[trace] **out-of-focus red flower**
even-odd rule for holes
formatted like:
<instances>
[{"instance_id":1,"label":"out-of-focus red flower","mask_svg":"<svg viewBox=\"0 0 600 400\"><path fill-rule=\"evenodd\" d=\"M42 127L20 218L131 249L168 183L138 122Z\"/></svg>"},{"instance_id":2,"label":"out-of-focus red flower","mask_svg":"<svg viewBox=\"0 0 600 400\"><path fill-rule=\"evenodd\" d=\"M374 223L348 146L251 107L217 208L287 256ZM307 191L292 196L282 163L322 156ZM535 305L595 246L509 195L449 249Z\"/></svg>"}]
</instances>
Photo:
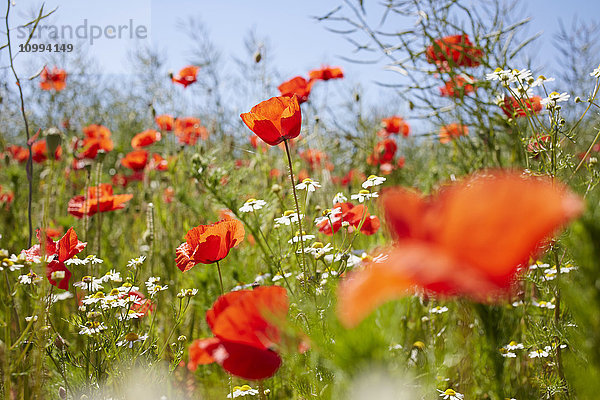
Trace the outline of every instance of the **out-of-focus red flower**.
<instances>
[{"instance_id":1,"label":"out-of-focus red flower","mask_svg":"<svg viewBox=\"0 0 600 400\"><path fill-rule=\"evenodd\" d=\"M355 169L352 169L348 171L348 173L343 177L342 177L340 182L343 186L347 186L351 184L352 183L358 183L363 182L366 178L365 174Z\"/></svg>"},{"instance_id":2,"label":"out-of-focus red flower","mask_svg":"<svg viewBox=\"0 0 600 400\"><path fill-rule=\"evenodd\" d=\"M339 79L344 77L343 70L339 67L333 67L325 66L319 69L309 71L309 77L311 81L316 80L321 80L326 81L332 79Z\"/></svg>"},{"instance_id":3,"label":"out-of-focus red flower","mask_svg":"<svg viewBox=\"0 0 600 400\"><path fill-rule=\"evenodd\" d=\"M257 135L268 144L272 146L276 145L287 139L292 139L297 137L300 133L302 120L300 107L296 96L288 97L274 97L260 103L252 108L250 112L241 114L240 116L245 124Z\"/></svg>"},{"instance_id":4,"label":"out-of-focus red flower","mask_svg":"<svg viewBox=\"0 0 600 400\"><path fill-rule=\"evenodd\" d=\"M62 91L66 86L66 82L67 74L65 70L54 67L51 71L45 66L40 74L40 87L42 90L49 91L49 90Z\"/></svg>"},{"instance_id":5,"label":"out-of-focus red flower","mask_svg":"<svg viewBox=\"0 0 600 400\"><path fill-rule=\"evenodd\" d=\"M527 146L527 151L534 154L536 156L541 152L547 149L551 139L550 135L544 135L536 137L532 137Z\"/></svg>"},{"instance_id":6,"label":"out-of-focus red flower","mask_svg":"<svg viewBox=\"0 0 600 400\"><path fill-rule=\"evenodd\" d=\"M173 202L175 196L175 192L173 188L172 187L168 187L164 189L163 194L163 199L165 203L172 203L172 200Z\"/></svg>"},{"instance_id":7,"label":"out-of-focus red flower","mask_svg":"<svg viewBox=\"0 0 600 400\"><path fill-rule=\"evenodd\" d=\"M4 190L0 184L0 207L5 207L3 208L9 209L12 202L13 202L14 198L14 194L12 191Z\"/></svg>"},{"instance_id":8,"label":"out-of-focus red flower","mask_svg":"<svg viewBox=\"0 0 600 400\"><path fill-rule=\"evenodd\" d=\"M38 163L42 163L48 159L48 152L47 143L45 139L34 142L31 148L32 150L32 158L34 162ZM62 150L61 146L57 146L54 155L54 160L60 160L62 154Z\"/></svg>"},{"instance_id":9,"label":"out-of-focus red flower","mask_svg":"<svg viewBox=\"0 0 600 400\"><path fill-rule=\"evenodd\" d=\"M273 179L281 177L283 175L282 171L276 168L274 168L270 170L269 175L271 179Z\"/></svg>"},{"instance_id":10,"label":"out-of-focus red flower","mask_svg":"<svg viewBox=\"0 0 600 400\"><path fill-rule=\"evenodd\" d=\"M160 171L166 171L168 168L168 161L165 159L160 155L156 153L153 153L150 162L150 168L153 169Z\"/></svg>"},{"instance_id":11,"label":"out-of-focus red flower","mask_svg":"<svg viewBox=\"0 0 600 400\"><path fill-rule=\"evenodd\" d=\"M83 159L95 159L99 151L109 152L113 150L114 146L111 137L111 133L109 129L102 125L93 124L87 126L82 129L85 136L81 144L83 148L81 153L79 153L78 158Z\"/></svg>"},{"instance_id":12,"label":"out-of-focus red flower","mask_svg":"<svg viewBox=\"0 0 600 400\"><path fill-rule=\"evenodd\" d=\"M402 117L398 116L391 116L393 117L383 118L382 123L384 129L387 133L396 134L401 134L405 137L409 136L410 132L410 126Z\"/></svg>"},{"instance_id":13,"label":"out-of-focus red flower","mask_svg":"<svg viewBox=\"0 0 600 400\"><path fill-rule=\"evenodd\" d=\"M113 187L109 184L100 184L100 187L89 187L88 190L87 197L80 195L73 197L68 203L68 212L78 218L81 218L85 215L91 216L98 212L106 212L124 208L126 203L134 196L131 194L119 194L115 195L113 192Z\"/></svg>"},{"instance_id":14,"label":"out-of-focus red flower","mask_svg":"<svg viewBox=\"0 0 600 400\"><path fill-rule=\"evenodd\" d=\"M135 150L130 152L121 160L121 164L125 167L137 172L143 170L146 166L148 162L148 152L144 150Z\"/></svg>"},{"instance_id":15,"label":"out-of-focus red flower","mask_svg":"<svg viewBox=\"0 0 600 400\"><path fill-rule=\"evenodd\" d=\"M447 143L461 136L467 136L469 131L467 126L457 123L451 123L440 128L439 137L440 143Z\"/></svg>"},{"instance_id":16,"label":"out-of-focus red flower","mask_svg":"<svg viewBox=\"0 0 600 400\"><path fill-rule=\"evenodd\" d=\"M195 340L190 346L188 368L193 371L200 365L204 365L216 362L228 372L243 379L254 380L265 379L274 375L279 368L282 361L278 353L284 334L281 328L285 322L289 308L289 304L286 289L276 286L260 287L253 290L242 290L228 293L218 298L211 309L206 313L206 320L214 335L213 338Z\"/></svg>"},{"instance_id":17,"label":"out-of-focus red flower","mask_svg":"<svg viewBox=\"0 0 600 400\"><path fill-rule=\"evenodd\" d=\"M452 77L447 83L446 81L445 86L440 88L440 95L446 97L457 97L461 98L466 95L475 91L476 87L473 85L474 81L472 77L460 75Z\"/></svg>"},{"instance_id":18,"label":"out-of-focus red flower","mask_svg":"<svg viewBox=\"0 0 600 400\"><path fill-rule=\"evenodd\" d=\"M174 126L174 117L170 115L164 114L156 116L155 121L157 125L161 131L172 131Z\"/></svg>"},{"instance_id":19,"label":"out-of-focus red flower","mask_svg":"<svg viewBox=\"0 0 600 400\"><path fill-rule=\"evenodd\" d=\"M449 67L455 66L474 67L479 66L484 55L483 51L475 47L466 34L449 36L435 40L433 45L427 47L426 52L427 62L441 66L447 65Z\"/></svg>"},{"instance_id":20,"label":"out-of-focus red flower","mask_svg":"<svg viewBox=\"0 0 600 400\"><path fill-rule=\"evenodd\" d=\"M262 153L265 153L267 150L267 148L264 142L260 141L258 136L253 134L249 138L251 145L254 149L260 149Z\"/></svg>"},{"instance_id":21,"label":"out-of-focus red flower","mask_svg":"<svg viewBox=\"0 0 600 400\"><path fill-rule=\"evenodd\" d=\"M176 83L180 84L187 88L188 85L192 84L197 81L197 74L200 68L197 66L186 66L180 70L178 74L172 77L172 81Z\"/></svg>"},{"instance_id":22,"label":"out-of-focus red flower","mask_svg":"<svg viewBox=\"0 0 600 400\"><path fill-rule=\"evenodd\" d=\"M316 169L323 165L326 161L328 157L325 153L319 150L315 149L309 149L299 152L299 156L309 164L312 169Z\"/></svg>"},{"instance_id":23,"label":"out-of-focus red flower","mask_svg":"<svg viewBox=\"0 0 600 400\"><path fill-rule=\"evenodd\" d=\"M281 84L278 88L282 96L289 97L297 96L299 104L301 104L306 101L307 101L314 82L312 81L308 81L304 78L300 76L297 76Z\"/></svg>"},{"instance_id":24,"label":"out-of-focus red flower","mask_svg":"<svg viewBox=\"0 0 600 400\"><path fill-rule=\"evenodd\" d=\"M405 164L406 160L404 156L402 156L398 158L397 163L397 167L401 169L402 168L406 165Z\"/></svg>"},{"instance_id":25,"label":"out-of-focus red flower","mask_svg":"<svg viewBox=\"0 0 600 400\"><path fill-rule=\"evenodd\" d=\"M179 246L176 250L176 262L177 266L182 272L186 272L198 263L209 264L219 261L227 256L230 249L236 246L243 241L245 235L245 231L242 223L238 220L234 219L222 220L216 223L209 225L200 225L188 231L185 237L186 241Z\"/></svg>"},{"instance_id":26,"label":"out-of-focus red flower","mask_svg":"<svg viewBox=\"0 0 600 400\"><path fill-rule=\"evenodd\" d=\"M430 197L425 197L414 191L401 188L392 189L382 194L381 200L385 211L387 223L397 243L386 253L387 257L367 265L361 270L351 274L341 284L338 293L338 315L343 324L349 327L356 325L374 309L385 302L407 294L416 285L431 293L448 296L459 295L482 301L498 300L500 295L509 290L519 270L534 252L538 251L547 238L563 225L583 212L583 201L565 187L547 178L528 177L518 172L492 171L475 175L443 188L440 192Z\"/></svg>"},{"instance_id":27,"label":"out-of-focus red flower","mask_svg":"<svg viewBox=\"0 0 600 400\"><path fill-rule=\"evenodd\" d=\"M132 148L139 148L148 146L160 140L161 136L160 132L153 130L146 130L137 134L132 138L131 143Z\"/></svg>"},{"instance_id":28,"label":"out-of-focus red flower","mask_svg":"<svg viewBox=\"0 0 600 400\"><path fill-rule=\"evenodd\" d=\"M208 137L208 132L206 128L202 126L199 118L191 117L185 117L183 118L177 118L175 121L175 125L174 132L178 139L180 143L188 145L195 145L198 139L206 140Z\"/></svg>"},{"instance_id":29,"label":"out-of-focus red flower","mask_svg":"<svg viewBox=\"0 0 600 400\"><path fill-rule=\"evenodd\" d=\"M537 96L532 96L528 99L524 98L520 100L521 105L518 100L511 96L506 96L502 105L501 104L501 108L507 117L512 118L519 117L523 117L530 113L538 113L542 108L541 101L541 97ZM527 111L521 106L524 105Z\"/></svg>"},{"instance_id":30,"label":"out-of-focus red flower","mask_svg":"<svg viewBox=\"0 0 600 400\"><path fill-rule=\"evenodd\" d=\"M29 154L28 149L20 146L15 145L7 146L7 150L10 155L11 158L20 163L26 162L28 160Z\"/></svg>"},{"instance_id":31,"label":"out-of-focus red flower","mask_svg":"<svg viewBox=\"0 0 600 400\"><path fill-rule=\"evenodd\" d=\"M380 224L378 217L370 215L366 210L365 205L358 205L356 206L349 202L343 203L336 203L333 208L336 212L329 218L320 222L318 226L320 232L330 236L337 232L342 226L342 222L348 222L352 228L359 228L361 221L363 221L360 232L366 235L371 235L375 233L379 230Z\"/></svg>"},{"instance_id":32,"label":"out-of-focus red flower","mask_svg":"<svg viewBox=\"0 0 600 400\"><path fill-rule=\"evenodd\" d=\"M367 159L367 163L371 165L377 165L382 164L389 163L393 160L395 153L397 149L397 143L392 139L385 139L385 140L378 142L375 147L374 151Z\"/></svg>"}]
</instances>

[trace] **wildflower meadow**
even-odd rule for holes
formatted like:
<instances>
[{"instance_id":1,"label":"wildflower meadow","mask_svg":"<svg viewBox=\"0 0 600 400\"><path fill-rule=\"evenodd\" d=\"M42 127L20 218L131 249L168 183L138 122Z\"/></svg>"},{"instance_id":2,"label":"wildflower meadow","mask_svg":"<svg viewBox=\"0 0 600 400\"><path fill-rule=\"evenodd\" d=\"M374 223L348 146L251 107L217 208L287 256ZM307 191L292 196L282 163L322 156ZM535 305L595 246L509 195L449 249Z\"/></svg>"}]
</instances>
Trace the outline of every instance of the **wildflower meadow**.
<instances>
[{"instance_id":1,"label":"wildflower meadow","mask_svg":"<svg viewBox=\"0 0 600 400\"><path fill-rule=\"evenodd\" d=\"M94 58L95 25L85 19L92 40L88 50L65 36L70 30L51 21L66 10L42 4L27 8L18 0L4 4L0 49L0 391L2 399L159 399L397 399L462 400L597 399L600 395L600 136L598 23L563 24L554 39L555 52L561 52L560 68L550 68L534 54L541 36L528 30L529 18L515 11L520 2L448 0L343 0L327 2L328 11L311 17L318 28L350 44L353 50L289 74L279 72L267 40L254 31L242 38L247 51L227 60L198 19L184 19L186 62L175 64L160 48L139 44L128 50L128 74L106 74ZM352 73L354 65L368 65L374 58L385 64L387 80L376 82L381 97L366 94ZM107 38L123 34L123 26L98 28ZM128 33L144 38L145 26L130 22ZM303 35L291 25L286 35Z\"/></svg>"}]
</instances>

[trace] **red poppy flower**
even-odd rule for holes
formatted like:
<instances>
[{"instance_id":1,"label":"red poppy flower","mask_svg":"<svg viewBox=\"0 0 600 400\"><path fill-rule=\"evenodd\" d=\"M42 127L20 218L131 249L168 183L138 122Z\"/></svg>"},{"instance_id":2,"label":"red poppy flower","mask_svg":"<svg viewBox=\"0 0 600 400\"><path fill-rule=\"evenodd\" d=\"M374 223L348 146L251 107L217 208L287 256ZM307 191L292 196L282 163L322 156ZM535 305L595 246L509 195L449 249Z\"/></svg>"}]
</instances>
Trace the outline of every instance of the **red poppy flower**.
<instances>
[{"instance_id":1,"label":"red poppy flower","mask_svg":"<svg viewBox=\"0 0 600 400\"><path fill-rule=\"evenodd\" d=\"M549 135L542 135L544 136L532 137L527 146L527 152L534 153L534 157L538 155L541 152L548 149L548 145L550 144L551 138Z\"/></svg>"},{"instance_id":2,"label":"red poppy flower","mask_svg":"<svg viewBox=\"0 0 600 400\"><path fill-rule=\"evenodd\" d=\"M348 172L345 176L341 178L341 182L340 182L343 186L347 186L353 183L358 183L364 181L366 178L365 174L355 169L352 169L348 171Z\"/></svg>"},{"instance_id":3,"label":"red poppy flower","mask_svg":"<svg viewBox=\"0 0 600 400\"><path fill-rule=\"evenodd\" d=\"M143 170L146 166L148 162L148 152L144 150L136 150L129 153L121 160L121 164L125 167L137 172Z\"/></svg>"},{"instance_id":4,"label":"red poppy flower","mask_svg":"<svg viewBox=\"0 0 600 400\"><path fill-rule=\"evenodd\" d=\"M326 81L332 79L339 79L344 77L343 70L339 67L330 67L326 66L319 69L309 71L309 77L311 81L316 80L321 80Z\"/></svg>"},{"instance_id":5,"label":"red poppy flower","mask_svg":"<svg viewBox=\"0 0 600 400\"><path fill-rule=\"evenodd\" d=\"M287 139L292 139L296 137L300 134L301 124L302 120L300 107L296 96L286 97L274 97L260 103L252 108L250 112L241 114L240 116L245 124L258 136L269 145L276 145Z\"/></svg>"},{"instance_id":6,"label":"red poppy flower","mask_svg":"<svg viewBox=\"0 0 600 400\"><path fill-rule=\"evenodd\" d=\"M152 158L150 161L150 168L153 169L160 171L166 171L168 168L168 161L163 158L163 157L156 153L152 153Z\"/></svg>"},{"instance_id":7,"label":"red poppy flower","mask_svg":"<svg viewBox=\"0 0 600 400\"><path fill-rule=\"evenodd\" d=\"M165 203L172 203L174 199L175 195L175 192L173 188L172 187L168 187L164 189L163 194L163 199Z\"/></svg>"},{"instance_id":8,"label":"red poppy flower","mask_svg":"<svg viewBox=\"0 0 600 400\"><path fill-rule=\"evenodd\" d=\"M44 67L40 75L40 87L42 90L49 91L49 90L62 91L66 86L66 81L67 73L63 69L59 69L54 66L51 72L47 67Z\"/></svg>"},{"instance_id":9,"label":"red poppy flower","mask_svg":"<svg viewBox=\"0 0 600 400\"><path fill-rule=\"evenodd\" d=\"M227 372L244 379L253 380L265 379L274 375L279 368L282 361L276 350L281 345L283 333L280 328L285 322L289 307L287 293L284 288L276 286L260 287L253 290L242 290L228 293L218 298L206 315L206 320L214 335L213 338L195 340L190 347L190 356L188 366L189 370L195 370L198 365L203 365L215 362L222 366Z\"/></svg>"},{"instance_id":10,"label":"red poppy flower","mask_svg":"<svg viewBox=\"0 0 600 400\"><path fill-rule=\"evenodd\" d=\"M563 186L546 178L527 177L517 172L493 171L472 176L445 188L435 195L425 198L416 192L401 188L392 189L384 193L381 198L388 225L397 243L389 252L385 260L369 264L364 269L350 275L340 286L338 296L338 315L345 326L355 326L374 309L385 302L403 295L416 285L430 292L443 295L462 295L481 301L489 301L508 291L518 272L519 266L527 262L532 253L539 251L542 243L560 227L580 214L584 208L582 200Z\"/></svg>"},{"instance_id":11,"label":"red poppy flower","mask_svg":"<svg viewBox=\"0 0 600 400\"><path fill-rule=\"evenodd\" d=\"M469 67L475 67L480 65L483 55L483 51L475 47L466 34L449 36L435 40L433 45L427 47L426 52L427 61L433 64L442 65L449 64L450 68L453 65Z\"/></svg>"},{"instance_id":12,"label":"red poppy flower","mask_svg":"<svg viewBox=\"0 0 600 400\"><path fill-rule=\"evenodd\" d=\"M198 139L206 140L208 137L208 132L206 128L202 126L199 118L191 117L185 117L183 118L177 118L175 121L175 125L174 132L178 139L180 143L188 145L195 145Z\"/></svg>"},{"instance_id":13,"label":"red poppy flower","mask_svg":"<svg viewBox=\"0 0 600 400\"><path fill-rule=\"evenodd\" d=\"M186 66L180 70L178 74L172 77L172 81L179 84L183 85L185 89L189 85L197 81L197 74L200 68L196 66Z\"/></svg>"},{"instance_id":14,"label":"red poppy flower","mask_svg":"<svg viewBox=\"0 0 600 400\"><path fill-rule=\"evenodd\" d=\"M16 145L12 145L7 147L7 150L10 155L10 157L20 163L26 162L27 161L29 157L29 153L28 149Z\"/></svg>"},{"instance_id":15,"label":"red poppy flower","mask_svg":"<svg viewBox=\"0 0 600 400\"><path fill-rule=\"evenodd\" d=\"M132 148L139 148L148 146L160 140L161 136L160 132L153 130L146 130L137 134L132 138L131 143Z\"/></svg>"},{"instance_id":16,"label":"red poppy flower","mask_svg":"<svg viewBox=\"0 0 600 400\"><path fill-rule=\"evenodd\" d=\"M61 289L66 290L68 289L71 273L65 265L64 262L79 253L86 247L87 243L79 241L76 233L71 227L59 241L54 242L50 236L38 229L36 233L39 243L27 250L23 250L21 254L24 256L27 261L34 262L39 262L39 259L43 257L49 261L46 267L46 276L51 284Z\"/></svg>"},{"instance_id":17,"label":"red poppy flower","mask_svg":"<svg viewBox=\"0 0 600 400\"><path fill-rule=\"evenodd\" d=\"M304 78L300 76L297 76L281 84L278 88L282 96L289 97L296 95L298 99L299 104L301 104L306 101L307 101L314 82L312 81L308 81Z\"/></svg>"},{"instance_id":18,"label":"red poppy flower","mask_svg":"<svg viewBox=\"0 0 600 400\"><path fill-rule=\"evenodd\" d=\"M440 143L447 143L461 136L467 136L469 132L468 127L464 125L457 123L451 123L440 128L439 137Z\"/></svg>"},{"instance_id":19,"label":"red poppy flower","mask_svg":"<svg viewBox=\"0 0 600 400\"><path fill-rule=\"evenodd\" d=\"M365 215L365 209L364 205L358 205L356 206L348 202L343 203L336 203L333 209L339 209L340 212L334 214L330 219L324 220L318 224L319 231L329 236L338 231L342 226L342 222L348 222L352 228L358 228L364 216L364 220L360 232L366 235L371 235L375 233L379 230L380 224L378 217L370 215L367 211Z\"/></svg>"},{"instance_id":20,"label":"red poppy flower","mask_svg":"<svg viewBox=\"0 0 600 400\"><path fill-rule=\"evenodd\" d=\"M171 131L173 130L174 122L174 117L170 115L165 114L156 116L155 121L157 125L161 131Z\"/></svg>"},{"instance_id":21,"label":"red poppy flower","mask_svg":"<svg viewBox=\"0 0 600 400\"><path fill-rule=\"evenodd\" d=\"M9 209L12 202L13 202L14 198L14 193L11 191L4 191L4 190L0 184L0 206L5 207L3 208Z\"/></svg>"},{"instance_id":22,"label":"red poppy flower","mask_svg":"<svg viewBox=\"0 0 600 400\"><path fill-rule=\"evenodd\" d=\"M392 139L385 139L385 140L378 142L375 147L374 151L367 159L367 163L371 165L375 165L387 163L391 162L393 160L395 153L397 149L397 143Z\"/></svg>"},{"instance_id":23,"label":"red poppy flower","mask_svg":"<svg viewBox=\"0 0 600 400\"><path fill-rule=\"evenodd\" d=\"M87 197L80 195L73 197L68 203L68 212L78 218L81 218L85 215L91 216L98 212L106 212L124 208L126 203L134 196L131 194L121 194L115 195L113 192L113 187L109 184L100 184L100 187L89 187Z\"/></svg>"},{"instance_id":24,"label":"red poppy flower","mask_svg":"<svg viewBox=\"0 0 600 400\"><path fill-rule=\"evenodd\" d=\"M309 164L312 169L318 168L324 164L328 157L325 153L319 150L315 149L308 149L301 152L300 151L299 156L303 159Z\"/></svg>"},{"instance_id":25,"label":"red poppy flower","mask_svg":"<svg viewBox=\"0 0 600 400\"><path fill-rule=\"evenodd\" d=\"M541 101L541 97L537 96L532 96L528 99L523 98L520 102L511 96L506 96L502 105L501 104L501 108L505 115L510 118L521 117L525 116L529 113L538 113L542 108ZM523 108L521 104L523 104L527 110L527 111Z\"/></svg>"},{"instance_id":26,"label":"red poppy flower","mask_svg":"<svg viewBox=\"0 0 600 400\"><path fill-rule=\"evenodd\" d=\"M42 163L48 159L48 152L47 143L45 139L37 141L31 146L32 152L32 158L34 162L38 163ZM62 154L62 150L61 146L57 146L54 155L54 160L60 160Z\"/></svg>"},{"instance_id":27,"label":"red poppy flower","mask_svg":"<svg viewBox=\"0 0 600 400\"><path fill-rule=\"evenodd\" d=\"M93 124L88 126L87 126L82 129L85 136L81 144L83 148L81 153L79 153L78 158L95 159L99 151L109 152L113 150L114 146L111 137L111 132L105 126Z\"/></svg>"},{"instance_id":28,"label":"red poppy flower","mask_svg":"<svg viewBox=\"0 0 600 400\"><path fill-rule=\"evenodd\" d=\"M397 134L401 134L405 137L409 136L410 132L410 126L402 117L396 116L385 118L382 119L382 124L384 128L387 133Z\"/></svg>"},{"instance_id":29,"label":"red poppy flower","mask_svg":"<svg viewBox=\"0 0 600 400\"><path fill-rule=\"evenodd\" d=\"M236 246L243 241L245 235L245 231L242 223L238 220L234 219L222 220L216 223L209 225L201 225L188 231L185 237L186 241L179 246L176 251L176 262L177 266L182 272L186 272L198 263L209 264L216 262L225 258L228 254L230 249Z\"/></svg>"},{"instance_id":30,"label":"red poppy flower","mask_svg":"<svg viewBox=\"0 0 600 400\"><path fill-rule=\"evenodd\" d=\"M445 83L445 86L440 88L440 95L446 97L456 97L461 98L466 95L475 91L474 81L471 77L458 75L459 76L455 76Z\"/></svg>"}]
</instances>

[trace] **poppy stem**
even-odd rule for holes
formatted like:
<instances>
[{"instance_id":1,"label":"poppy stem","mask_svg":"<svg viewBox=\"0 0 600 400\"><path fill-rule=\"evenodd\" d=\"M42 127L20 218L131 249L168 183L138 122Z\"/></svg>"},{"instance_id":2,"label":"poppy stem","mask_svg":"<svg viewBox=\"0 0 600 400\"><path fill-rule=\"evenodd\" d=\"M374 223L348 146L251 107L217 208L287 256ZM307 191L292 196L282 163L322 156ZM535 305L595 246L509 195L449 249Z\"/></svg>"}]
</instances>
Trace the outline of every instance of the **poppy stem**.
<instances>
[{"instance_id":1,"label":"poppy stem","mask_svg":"<svg viewBox=\"0 0 600 400\"><path fill-rule=\"evenodd\" d=\"M289 172L291 183L295 204L296 211L298 220L299 230L299 239L301 247L302 255L301 261L301 265L305 282L308 278L306 272L305 252L304 248L303 239L303 235L301 218L299 205L296 190L292 162L287 138L284 141L288 162Z\"/></svg>"},{"instance_id":2,"label":"poppy stem","mask_svg":"<svg viewBox=\"0 0 600 400\"><path fill-rule=\"evenodd\" d=\"M218 271L220 286L221 295L225 294L224 293L224 288L222 279L222 275L219 263L217 260L216 263Z\"/></svg>"}]
</instances>

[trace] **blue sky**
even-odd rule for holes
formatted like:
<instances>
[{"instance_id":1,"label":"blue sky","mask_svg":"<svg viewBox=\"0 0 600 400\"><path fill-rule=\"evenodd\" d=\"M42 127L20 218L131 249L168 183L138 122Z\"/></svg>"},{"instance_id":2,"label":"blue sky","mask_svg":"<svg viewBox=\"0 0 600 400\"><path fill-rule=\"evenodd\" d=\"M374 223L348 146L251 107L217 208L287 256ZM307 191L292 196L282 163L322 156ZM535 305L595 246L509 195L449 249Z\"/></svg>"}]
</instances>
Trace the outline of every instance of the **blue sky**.
<instances>
[{"instance_id":1,"label":"blue sky","mask_svg":"<svg viewBox=\"0 0 600 400\"><path fill-rule=\"evenodd\" d=\"M187 36L177 27L181 19L190 17L199 18L205 24L216 47L228 58L245 54L243 39L253 27L259 36L268 37L274 64L283 76L305 75L308 70L324 64L341 65L344 69L349 83L359 84L373 96L381 90L373 81L384 81L395 78L394 73L382 69L383 64L366 66L351 64L338 59L338 55L351 56L352 47L341 36L327 31L323 25L310 17L323 15L337 5L338 1L308 0L299 1L261 0L200 1L196 0L166 1L158 0L105 0L101 1L73 0L46 0L46 9L58 8L56 15L47 23L79 25L85 19L100 26L127 24L131 18L134 24L147 26L150 34L146 39L165 51L173 71L189 63ZM555 69L561 65L555 62L556 54L552 42L552 35L558 30L558 19L562 18L569 26L575 14L586 22L600 15L600 1L590 0L521 0L525 13L514 17L532 16L529 33L542 31L543 35L536 45L536 64ZM137 45L135 41L127 39L117 40L102 39L88 47L90 54L96 58L102 70L109 73L127 73L127 51ZM24 21L23 17L42 3L35 0L15 0L13 25ZM26 74L32 73L42 65L42 59L35 54L19 56L18 67ZM379 2L366 0L368 7L373 7ZM7 6L1 1L0 12Z\"/></svg>"}]
</instances>

